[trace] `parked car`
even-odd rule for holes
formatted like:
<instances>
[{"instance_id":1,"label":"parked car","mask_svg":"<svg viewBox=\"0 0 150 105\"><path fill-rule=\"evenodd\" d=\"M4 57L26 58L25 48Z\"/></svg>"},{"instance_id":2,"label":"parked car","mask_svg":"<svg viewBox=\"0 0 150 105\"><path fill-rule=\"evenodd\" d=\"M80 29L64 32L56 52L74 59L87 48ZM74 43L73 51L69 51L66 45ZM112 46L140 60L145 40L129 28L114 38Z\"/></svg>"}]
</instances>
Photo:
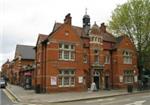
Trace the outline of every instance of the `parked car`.
<instances>
[{"instance_id":1,"label":"parked car","mask_svg":"<svg viewBox=\"0 0 150 105\"><path fill-rule=\"evenodd\" d=\"M6 87L6 83L4 79L0 79L0 88L5 88Z\"/></svg>"}]
</instances>

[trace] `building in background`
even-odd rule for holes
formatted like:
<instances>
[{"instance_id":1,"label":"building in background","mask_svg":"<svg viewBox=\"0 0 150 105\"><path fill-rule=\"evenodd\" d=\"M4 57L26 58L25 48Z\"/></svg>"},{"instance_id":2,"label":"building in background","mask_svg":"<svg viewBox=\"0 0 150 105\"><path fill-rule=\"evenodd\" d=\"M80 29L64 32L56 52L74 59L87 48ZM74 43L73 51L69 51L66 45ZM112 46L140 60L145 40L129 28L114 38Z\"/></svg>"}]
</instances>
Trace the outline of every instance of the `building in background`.
<instances>
[{"instance_id":1,"label":"building in background","mask_svg":"<svg viewBox=\"0 0 150 105\"><path fill-rule=\"evenodd\" d=\"M13 78L13 82L14 84L18 84L22 85L23 81L23 77L24 75L22 71L23 71L23 67L29 65L33 65L34 63L35 55L34 48L33 50L34 46L21 45L17 45L16 47L15 56L12 62L12 66L14 66L10 69L12 69Z\"/></svg>"}]
</instances>

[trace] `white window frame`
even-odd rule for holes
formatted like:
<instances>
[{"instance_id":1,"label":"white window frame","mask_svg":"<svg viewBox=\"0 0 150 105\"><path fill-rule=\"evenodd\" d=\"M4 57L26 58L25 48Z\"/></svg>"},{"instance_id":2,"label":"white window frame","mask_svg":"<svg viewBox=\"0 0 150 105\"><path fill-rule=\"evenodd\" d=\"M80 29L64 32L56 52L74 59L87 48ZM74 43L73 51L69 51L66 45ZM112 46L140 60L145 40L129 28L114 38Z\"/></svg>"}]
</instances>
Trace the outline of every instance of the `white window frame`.
<instances>
[{"instance_id":1,"label":"white window frame","mask_svg":"<svg viewBox=\"0 0 150 105\"><path fill-rule=\"evenodd\" d=\"M105 64L110 64L110 55L106 55L105 58Z\"/></svg>"},{"instance_id":2,"label":"white window frame","mask_svg":"<svg viewBox=\"0 0 150 105\"><path fill-rule=\"evenodd\" d=\"M61 78L63 79L61 81L59 80L59 86L60 87L74 87L75 85L75 70L65 70L60 70L61 73L59 75L59 79L60 79ZM64 80L66 76L67 77L69 78L69 84L67 85L66 86L64 82L66 82ZM72 83L71 79L72 81L72 78L74 78L73 85ZM65 74L66 71L69 73L67 74ZM73 75L72 73L73 71ZM61 85L60 83L61 82Z\"/></svg>"},{"instance_id":3,"label":"white window frame","mask_svg":"<svg viewBox=\"0 0 150 105\"><path fill-rule=\"evenodd\" d=\"M126 64L132 64L132 56L130 52L128 51L124 51L123 54L123 63Z\"/></svg>"},{"instance_id":4,"label":"white window frame","mask_svg":"<svg viewBox=\"0 0 150 105\"><path fill-rule=\"evenodd\" d=\"M59 60L71 61L75 61L75 45L71 44L61 43L59 45ZM65 55L65 52L68 52L68 55ZM65 48L66 44L68 47L69 48ZM61 47L60 48L60 46L61 46ZM61 53L60 54L60 52L61 52ZM68 57L67 58L67 56L68 56Z\"/></svg>"},{"instance_id":5,"label":"white window frame","mask_svg":"<svg viewBox=\"0 0 150 105\"><path fill-rule=\"evenodd\" d=\"M125 70L123 76L124 76L123 81L124 79L124 83L133 83L134 81L134 74L133 70Z\"/></svg>"}]
</instances>

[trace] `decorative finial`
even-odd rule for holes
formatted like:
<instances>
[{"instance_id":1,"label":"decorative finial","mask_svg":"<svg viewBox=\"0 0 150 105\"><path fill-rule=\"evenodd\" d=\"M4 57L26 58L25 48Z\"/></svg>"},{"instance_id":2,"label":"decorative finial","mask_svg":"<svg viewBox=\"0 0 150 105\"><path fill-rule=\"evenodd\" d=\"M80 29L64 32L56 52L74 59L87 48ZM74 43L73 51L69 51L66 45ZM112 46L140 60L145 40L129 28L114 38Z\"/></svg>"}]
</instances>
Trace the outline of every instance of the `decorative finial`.
<instances>
[{"instance_id":1,"label":"decorative finial","mask_svg":"<svg viewBox=\"0 0 150 105\"><path fill-rule=\"evenodd\" d=\"M85 15L87 15L87 8L85 8Z\"/></svg>"}]
</instances>

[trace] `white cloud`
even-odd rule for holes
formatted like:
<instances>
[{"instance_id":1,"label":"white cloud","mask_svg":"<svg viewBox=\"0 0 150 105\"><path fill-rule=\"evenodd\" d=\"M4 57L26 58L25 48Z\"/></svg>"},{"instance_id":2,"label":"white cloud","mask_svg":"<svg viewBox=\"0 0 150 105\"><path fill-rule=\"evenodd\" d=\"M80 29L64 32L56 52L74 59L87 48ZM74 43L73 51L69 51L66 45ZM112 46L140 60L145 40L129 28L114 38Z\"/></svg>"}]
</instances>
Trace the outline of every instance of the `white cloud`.
<instances>
[{"instance_id":1,"label":"white cloud","mask_svg":"<svg viewBox=\"0 0 150 105\"><path fill-rule=\"evenodd\" d=\"M71 13L72 17L72 21L73 25L82 26L82 18L85 13L85 8L88 8L88 14L90 15L91 19L91 24L93 24L96 20L98 25L99 24L103 22L107 22L111 15L111 12L115 9L118 4L122 4L128 0L2 0L4 1L0 1L0 23L2 23L0 26L0 40L2 47L0 50L0 56L4 56L3 57L0 61L1 65L8 57L12 57L13 53L15 50L16 44L28 44L35 45L38 34L38 33L49 34L51 31L55 21L59 22L63 22L64 17L67 13Z\"/></svg>"}]
</instances>

